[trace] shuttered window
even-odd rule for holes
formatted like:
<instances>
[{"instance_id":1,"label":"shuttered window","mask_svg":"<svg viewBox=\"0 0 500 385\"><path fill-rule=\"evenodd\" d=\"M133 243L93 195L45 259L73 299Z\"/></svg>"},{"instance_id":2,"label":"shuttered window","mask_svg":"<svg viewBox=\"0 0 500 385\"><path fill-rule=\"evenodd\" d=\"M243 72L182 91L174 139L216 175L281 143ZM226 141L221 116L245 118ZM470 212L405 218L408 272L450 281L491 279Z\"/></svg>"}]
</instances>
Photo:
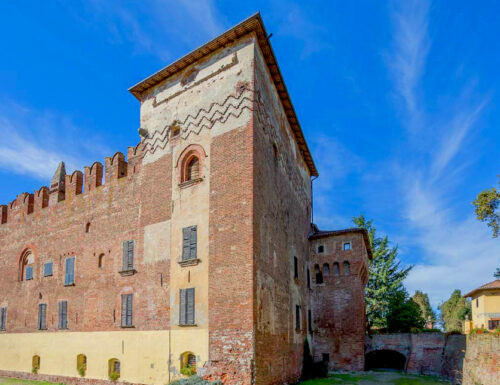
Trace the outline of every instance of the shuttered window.
<instances>
[{"instance_id":1,"label":"shuttered window","mask_svg":"<svg viewBox=\"0 0 500 385\"><path fill-rule=\"evenodd\" d=\"M187 181L189 181L197 179L200 177L200 167L199 160L197 157L193 157L190 161L187 167L186 180Z\"/></svg>"},{"instance_id":2,"label":"shuttered window","mask_svg":"<svg viewBox=\"0 0 500 385\"><path fill-rule=\"evenodd\" d=\"M2 307L1 309L0 307L0 330L6 330L6 323L7 313L7 309L6 307Z\"/></svg>"},{"instance_id":3,"label":"shuttered window","mask_svg":"<svg viewBox=\"0 0 500 385\"><path fill-rule=\"evenodd\" d=\"M124 327L129 327L133 326L133 294L125 294L121 296L122 300L121 315L121 326Z\"/></svg>"},{"instance_id":4,"label":"shuttered window","mask_svg":"<svg viewBox=\"0 0 500 385\"><path fill-rule=\"evenodd\" d=\"M183 228L183 246L182 259L183 261L192 260L197 258L197 226L192 226Z\"/></svg>"},{"instance_id":5,"label":"shuttered window","mask_svg":"<svg viewBox=\"0 0 500 385\"><path fill-rule=\"evenodd\" d=\"M51 276L53 275L53 263L51 262L49 262L44 264L44 277Z\"/></svg>"},{"instance_id":6,"label":"shuttered window","mask_svg":"<svg viewBox=\"0 0 500 385\"><path fill-rule=\"evenodd\" d=\"M46 322L46 313L47 305L45 304L39 304L38 315L38 329L41 330L45 330L47 329Z\"/></svg>"},{"instance_id":7,"label":"shuttered window","mask_svg":"<svg viewBox=\"0 0 500 385\"><path fill-rule=\"evenodd\" d=\"M59 329L67 329L67 301L60 301L59 304L59 320L58 325Z\"/></svg>"},{"instance_id":8,"label":"shuttered window","mask_svg":"<svg viewBox=\"0 0 500 385\"><path fill-rule=\"evenodd\" d=\"M180 325L195 325L195 288L189 288L187 289L180 289L180 322L179 320Z\"/></svg>"},{"instance_id":9,"label":"shuttered window","mask_svg":"<svg viewBox=\"0 0 500 385\"><path fill-rule=\"evenodd\" d=\"M70 285L74 284L74 278L75 258L73 257L71 258L67 258L65 262L65 285Z\"/></svg>"},{"instance_id":10,"label":"shuttered window","mask_svg":"<svg viewBox=\"0 0 500 385\"><path fill-rule=\"evenodd\" d=\"M122 267L122 271L130 271L134 269L134 240L131 240L123 242L123 252Z\"/></svg>"},{"instance_id":11,"label":"shuttered window","mask_svg":"<svg viewBox=\"0 0 500 385\"><path fill-rule=\"evenodd\" d=\"M25 270L25 280L32 280L33 278L33 266L27 266Z\"/></svg>"}]
</instances>

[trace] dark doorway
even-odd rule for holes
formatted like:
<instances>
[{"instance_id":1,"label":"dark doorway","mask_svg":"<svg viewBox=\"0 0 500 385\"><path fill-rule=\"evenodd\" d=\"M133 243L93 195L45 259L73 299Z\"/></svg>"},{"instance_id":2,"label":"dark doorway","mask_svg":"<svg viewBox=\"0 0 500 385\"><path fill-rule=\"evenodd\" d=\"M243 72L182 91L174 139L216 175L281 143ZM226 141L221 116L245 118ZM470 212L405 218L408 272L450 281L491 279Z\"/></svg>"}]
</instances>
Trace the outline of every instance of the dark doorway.
<instances>
[{"instance_id":1,"label":"dark doorway","mask_svg":"<svg viewBox=\"0 0 500 385\"><path fill-rule=\"evenodd\" d=\"M377 350L368 353L365 357L365 370L380 369L386 369L403 370L405 369L406 357L402 354L396 351L392 350Z\"/></svg>"}]
</instances>

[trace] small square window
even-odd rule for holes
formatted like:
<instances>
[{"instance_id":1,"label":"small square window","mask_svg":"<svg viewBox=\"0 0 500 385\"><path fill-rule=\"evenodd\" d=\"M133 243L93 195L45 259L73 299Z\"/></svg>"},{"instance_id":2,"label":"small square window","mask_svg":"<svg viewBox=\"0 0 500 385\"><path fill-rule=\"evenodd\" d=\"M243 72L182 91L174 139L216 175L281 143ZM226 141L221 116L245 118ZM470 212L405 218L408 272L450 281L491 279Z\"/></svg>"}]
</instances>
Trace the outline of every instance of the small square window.
<instances>
[{"instance_id":1,"label":"small square window","mask_svg":"<svg viewBox=\"0 0 500 385\"><path fill-rule=\"evenodd\" d=\"M317 252L318 253L323 253L324 251L324 245L320 245L319 247L318 245Z\"/></svg>"},{"instance_id":2,"label":"small square window","mask_svg":"<svg viewBox=\"0 0 500 385\"><path fill-rule=\"evenodd\" d=\"M349 242L345 242L343 245L343 250L348 251L346 250L351 250L351 243Z\"/></svg>"},{"instance_id":3,"label":"small square window","mask_svg":"<svg viewBox=\"0 0 500 385\"><path fill-rule=\"evenodd\" d=\"M53 274L53 263L51 262L49 262L44 264L44 277L52 276Z\"/></svg>"}]
</instances>

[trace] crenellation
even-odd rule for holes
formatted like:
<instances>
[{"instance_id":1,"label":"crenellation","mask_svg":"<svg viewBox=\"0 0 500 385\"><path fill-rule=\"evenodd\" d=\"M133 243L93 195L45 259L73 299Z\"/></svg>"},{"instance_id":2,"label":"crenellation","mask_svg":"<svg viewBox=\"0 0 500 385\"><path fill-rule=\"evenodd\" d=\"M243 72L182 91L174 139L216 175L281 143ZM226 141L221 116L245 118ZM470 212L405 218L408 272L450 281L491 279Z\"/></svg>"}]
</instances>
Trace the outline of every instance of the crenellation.
<instances>
[{"instance_id":1,"label":"crenellation","mask_svg":"<svg viewBox=\"0 0 500 385\"><path fill-rule=\"evenodd\" d=\"M112 157L105 157L105 183L108 183L114 180L127 176L127 163L124 156L122 152L118 152Z\"/></svg>"},{"instance_id":2,"label":"crenellation","mask_svg":"<svg viewBox=\"0 0 500 385\"><path fill-rule=\"evenodd\" d=\"M129 176L139 172L140 171L140 167L142 163L143 151L143 146L141 141L136 146L132 146L128 147L127 152L127 162L128 160L127 168L127 172Z\"/></svg>"},{"instance_id":3,"label":"crenellation","mask_svg":"<svg viewBox=\"0 0 500 385\"><path fill-rule=\"evenodd\" d=\"M70 175L66 175L66 193L68 197L69 198L78 195L82 194L83 180L83 174L81 171L77 170Z\"/></svg>"},{"instance_id":4,"label":"crenellation","mask_svg":"<svg viewBox=\"0 0 500 385\"><path fill-rule=\"evenodd\" d=\"M7 222L7 211L8 213L7 205L0 205L0 224L3 224Z\"/></svg>"},{"instance_id":5,"label":"crenellation","mask_svg":"<svg viewBox=\"0 0 500 385\"><path fill-rule=\"evenodd\" d=\"M34 192L34 212L38 212L42 209L46 207L48 207L49 201L49 188L45 186L44 186Z\"/></svg>"},{"instance_id":6,"label":"crenellation","mask_svg":"<svg viewBox=\"0 0 500 385\"><path fill-rule=\"evenodd\" d=\"M92 166L84 166L84 180L85 192L91 191L102 185L103 167L102 163L95 161Z\"/></svg>"}]
</instances>

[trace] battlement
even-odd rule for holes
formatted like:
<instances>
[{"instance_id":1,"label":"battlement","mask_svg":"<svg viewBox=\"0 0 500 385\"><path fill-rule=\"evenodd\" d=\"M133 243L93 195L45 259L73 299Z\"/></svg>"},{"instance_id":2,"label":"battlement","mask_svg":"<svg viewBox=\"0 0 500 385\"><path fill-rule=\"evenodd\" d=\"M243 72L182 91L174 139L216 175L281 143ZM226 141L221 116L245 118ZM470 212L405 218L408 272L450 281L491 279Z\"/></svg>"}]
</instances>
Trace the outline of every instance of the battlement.
<instances>
[{"instance_id":1,"label":"battlement","mask_svg":"<svg viewBox=\"0 0 500 385\"><path fill-rule=\"evenodd\" d=\"M127 147L127 160L122 152L117 152L111 157L106 157L104 165L100 162L96 161L90 166L85 166L83 171L76 170L71 174L66 174L65 166L64 162L60 162L56 171L50 182L50 187L42 186L39 190L35 190L33 194L26 192L21 193L13 201L6 205L0 205L0 225L19 221L24 217L38 213L48 208L49 210L61 202L65 201L79 195L90 193L94 190L103 185L103 174L105 178L104 185L108 185L113 183L122 178L130 178L140 172L143 154L143 143L141 142L134 147Z\"/></svg>"}]
</instances>

